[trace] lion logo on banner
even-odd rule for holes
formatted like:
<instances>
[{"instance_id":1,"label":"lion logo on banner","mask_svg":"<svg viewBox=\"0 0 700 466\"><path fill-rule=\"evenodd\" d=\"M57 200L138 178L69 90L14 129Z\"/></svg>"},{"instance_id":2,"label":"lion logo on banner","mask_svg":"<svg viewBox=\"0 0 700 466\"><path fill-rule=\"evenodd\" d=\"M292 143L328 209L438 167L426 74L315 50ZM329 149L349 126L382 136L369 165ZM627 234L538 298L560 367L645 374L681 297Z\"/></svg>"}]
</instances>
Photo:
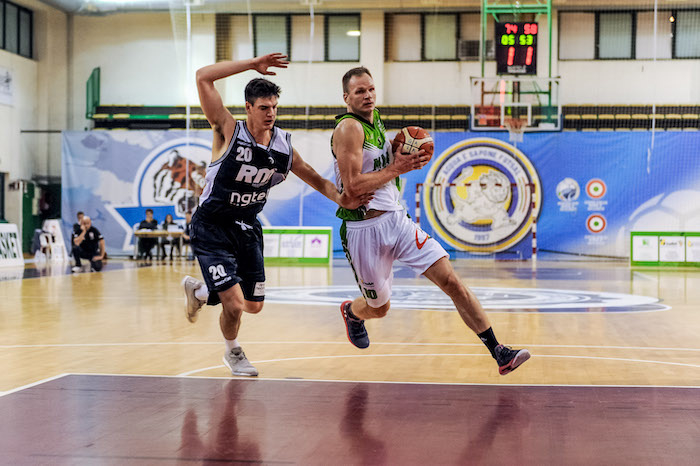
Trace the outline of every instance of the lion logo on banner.
<instances>
[{"instance_id":1,"label":"lion logo on banner","mask_svg":"<svg viewBox=\"0 0 700 466\"><path fill-rule=\"evenodd\" d=\"M167 155L167 161L163 163L153 177L153 197L156 202L164 204L174 204L178 216L183 216L185 212L190 211L195 207L205 185L206 163L193 160L182 156L178 149L171 149Z\"/></svg>"}]
</instances>

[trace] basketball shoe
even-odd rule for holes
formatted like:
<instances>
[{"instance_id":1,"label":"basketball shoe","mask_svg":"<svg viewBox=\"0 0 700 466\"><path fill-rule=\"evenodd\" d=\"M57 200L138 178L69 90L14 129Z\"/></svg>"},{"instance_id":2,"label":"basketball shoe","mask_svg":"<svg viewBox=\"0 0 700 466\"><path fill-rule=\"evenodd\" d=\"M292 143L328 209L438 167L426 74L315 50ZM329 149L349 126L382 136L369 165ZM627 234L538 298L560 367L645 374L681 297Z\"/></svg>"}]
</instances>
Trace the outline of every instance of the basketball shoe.
<instances>
[{"instance_id":1,"label":"basketball shoe","mask_svg":"<svg viewBox=\"0 0 700 466\"><path fill-rule=\"evenodd\" d=\"M241 347L235 347L229 352L225 353L223 360L224 364L231 370L232 375L241 376L258 376L258 371L248 360Z\"/></svg>"},{"instance_id":2,"label":"basketball shoe","mask_svg":"<svg viewBox=\"0 0 700 466\"><path fill-rule=\"evenodd\" d=\"M350 308L352 301L345 301L340 305L340 310L346 326L346 330L349 341L355 346L361 349L367 348L370 343L369 338L364 325L364 320L361 320L349 314Z\"/></svg>"},{"instance_id":3,"label":"basketball shoe","mask_svg":"<svg viewBox=\"0 0 700 466\"><path fill-rule=\"evenodd\" d=\"M499 372L501 375L505 375L514 370L530 358L530 352L526 349L515 350L503 345L498 345L495 349L496 360L499 366Z\"/></svg>"},{"instance_id":4,"label":"basketball shoe","mask_svg":"<svg viewBox=\"0 0 700 466\"><path fill-rule=\"evenodd\" d=\"M196 290L202 287L203 282L190 276L185 276L181 283L184 288L185 296L185 314L189 322L194 323L198 317L198 313L206 302L199 299L194 295Z\"/></svg>"}]
</instances>

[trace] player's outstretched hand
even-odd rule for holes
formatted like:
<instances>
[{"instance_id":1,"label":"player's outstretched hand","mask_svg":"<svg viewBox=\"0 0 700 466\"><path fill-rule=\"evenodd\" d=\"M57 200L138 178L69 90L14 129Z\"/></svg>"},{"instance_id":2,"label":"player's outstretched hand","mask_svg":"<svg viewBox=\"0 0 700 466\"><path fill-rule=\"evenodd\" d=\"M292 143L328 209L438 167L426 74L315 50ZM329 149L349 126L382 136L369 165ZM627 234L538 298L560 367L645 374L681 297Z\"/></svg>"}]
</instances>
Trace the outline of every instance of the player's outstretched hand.
<instances>
[{"instance_id":1,"label":"player's outstretched hand","mask_svg":"<svg viewBox=\"0 0 700 466\"><path fill-rule=\"evenodd\" d=\"M260 73L264 75L276 75L276 73L268 70L269 67L287 68L289 62L286 55L279 53L273 53L262 56L256 57L254 61L254 69Z\"/></svg>"},{"instance_id":2,"label":"player's outstretched hand","mask_svg":"<svg viewBox=\"0 0 700 466\"><path fill-rule=\"evenodd\" d=\"M351 210L357 209L361 206L366 205L374 198L374 192L364 193L356 197L352 197L348 195L347 191L344 191L340 196L339 201L339 205L344 208Z\"/></svg>"}]
</instances>

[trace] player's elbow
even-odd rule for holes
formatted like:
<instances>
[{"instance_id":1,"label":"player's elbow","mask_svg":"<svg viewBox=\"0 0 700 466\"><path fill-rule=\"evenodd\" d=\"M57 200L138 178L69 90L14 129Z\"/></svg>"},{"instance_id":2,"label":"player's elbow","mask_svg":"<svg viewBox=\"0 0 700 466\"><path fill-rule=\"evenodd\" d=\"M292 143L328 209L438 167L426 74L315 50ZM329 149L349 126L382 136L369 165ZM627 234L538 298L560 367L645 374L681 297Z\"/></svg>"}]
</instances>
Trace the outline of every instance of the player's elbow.
<instances>
[{"instance_id":1,"label":"player's elbow","mask_svg":"<svg viewBox=\"0 0 700 466\"><path fill-rule=\"evenodd\" d=\"M198 86L203 85L201 84L209 83L213 82L207 71L207 67L205 67L197 70L195 75L195 79Z\"/></svg>"}]
</instances>

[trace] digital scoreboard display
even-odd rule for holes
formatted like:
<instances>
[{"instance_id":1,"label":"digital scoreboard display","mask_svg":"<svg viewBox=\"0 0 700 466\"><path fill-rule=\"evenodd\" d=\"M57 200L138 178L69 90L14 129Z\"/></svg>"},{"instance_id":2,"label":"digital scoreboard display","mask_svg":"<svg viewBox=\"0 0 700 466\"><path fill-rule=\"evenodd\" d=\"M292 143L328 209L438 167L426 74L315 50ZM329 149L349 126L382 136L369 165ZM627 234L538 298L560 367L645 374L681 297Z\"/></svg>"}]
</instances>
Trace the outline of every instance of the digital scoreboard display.
<instances>
[{"instance_id":1,"label":"digital scoreboard display","mask_svg":"<svg viewBox=\"0 0 700 466\"><path fill-rule=\"evenodd\" d=\"M496 38L495 36L497 70L497 74L515 74L536 75L537 44L538 24L531 22L498 22L495 28Z\"/></svg>"}]
</instances>

